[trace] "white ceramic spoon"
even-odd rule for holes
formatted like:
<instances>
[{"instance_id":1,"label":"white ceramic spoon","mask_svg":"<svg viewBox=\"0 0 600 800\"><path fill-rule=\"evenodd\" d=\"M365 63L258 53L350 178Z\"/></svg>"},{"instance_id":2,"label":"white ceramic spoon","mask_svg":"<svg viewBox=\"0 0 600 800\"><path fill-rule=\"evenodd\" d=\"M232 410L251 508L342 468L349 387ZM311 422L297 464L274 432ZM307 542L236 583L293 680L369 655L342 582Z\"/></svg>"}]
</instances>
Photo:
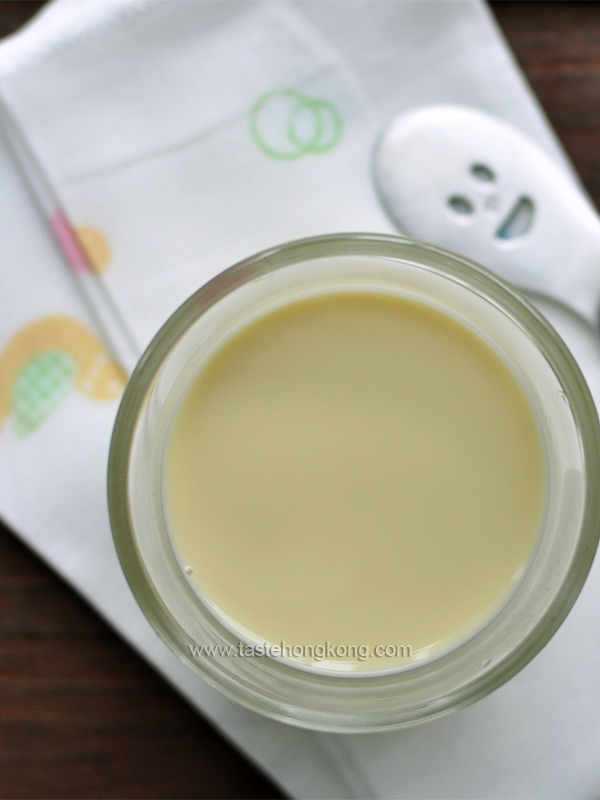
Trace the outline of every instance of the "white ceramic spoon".
<instances>
[{"instance_id":1,"label":"white ceramic spoon","mask_svg":"<svg viewBox=\"0 0 600 800\"><path fill-rule=\"evenodd\" d=\"M382 135L374 152L374 177L382 202L398 228L407 234L457 251L492 269L524 291L561 334L582 368L600 407L600 342L596 329L600 305L600 217L581 191L532 140L504 121L474 109L456 106L428 106L397 117Z\"/></svg>"}]
</instances>

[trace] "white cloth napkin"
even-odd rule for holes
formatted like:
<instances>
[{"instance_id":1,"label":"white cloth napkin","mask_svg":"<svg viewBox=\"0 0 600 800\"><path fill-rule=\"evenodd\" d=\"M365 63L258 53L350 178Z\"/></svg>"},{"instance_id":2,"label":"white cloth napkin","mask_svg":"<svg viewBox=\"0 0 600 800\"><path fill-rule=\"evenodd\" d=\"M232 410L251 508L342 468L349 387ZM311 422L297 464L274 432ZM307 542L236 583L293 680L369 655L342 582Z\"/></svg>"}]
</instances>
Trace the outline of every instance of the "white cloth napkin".
<instances>
[{"instance_id":1,"label":"white cloth napkin","mask_svg":"<svg viewBox=\"0 0 600 800\"><path fill-rule=\"evenodd\" d=\"M103 280L142 347L178 304L215 273L263 247L307 235L344 230L394 231L377 199L370 177L370 155L376 137L392 115L423 104L451 102L479 107L512 122L535 139L575 181L572 170L506 48L485 6L477 0L412 0L264 3L211 0L55 0L22 32L0 46L0 91L103 272ZM283 726L235 706L196 678L162 645L138 609L124 581L112 546L105 501L106 457L120 386L102 358L86 309L6 150L0 145L0 235L4 249L0 272L0 512L4 519L180 691L289 793L296 797L500 798L595 797L600 790L600 693L595 689L600 663L597 623L600 577L597 565L574 611L547 648L520 674L486 700L441 720L402 732L364 736L324 735ZM600 355L587 340L580 349L592 372Z\"/></svg>"}]
</instances>

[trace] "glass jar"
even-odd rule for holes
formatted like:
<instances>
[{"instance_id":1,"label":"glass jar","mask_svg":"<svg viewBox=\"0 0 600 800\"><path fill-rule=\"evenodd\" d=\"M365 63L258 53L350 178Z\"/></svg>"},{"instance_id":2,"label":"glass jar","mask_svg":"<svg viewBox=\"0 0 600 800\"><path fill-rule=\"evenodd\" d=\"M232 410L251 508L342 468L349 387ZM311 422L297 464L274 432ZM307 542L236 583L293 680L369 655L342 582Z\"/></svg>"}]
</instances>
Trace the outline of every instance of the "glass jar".
<instances>
[{"instance_id":1,"label":"glass jar","mask_svg":"<svg viewBox=\"0 0 600 800\"><path fill-rule=\"evenodd\" d=\"M453 711L487 695L526 665L554 634L574 603L589 571L599 536L598 472L600 461L600 431L594 403L574 359L552 327L519 292L481 266L441 248L399 236L371 234L340 234L305 239L263 251L216 276L179 308L157 334L140 361L126 389L115 424L109 460L108 489L111 524L121 564L136 599L159 635L185 664L231 699L274 719L309 728L339 732L380 731L409 725ZM338 290L385 292L424 303L458 319L497 351L521 384L537 417L547 459L547 505L544 522L532 558L510 597L484 625L446 651L404 667L380 672L330 672L303 669L289 660L268 656L233 658L210 646L238 649L241 637L191 587L171 545L165 514L162 479L168 433L178 405L195 375L231 333L285 302Z\"/></svg>"}]
</instances>

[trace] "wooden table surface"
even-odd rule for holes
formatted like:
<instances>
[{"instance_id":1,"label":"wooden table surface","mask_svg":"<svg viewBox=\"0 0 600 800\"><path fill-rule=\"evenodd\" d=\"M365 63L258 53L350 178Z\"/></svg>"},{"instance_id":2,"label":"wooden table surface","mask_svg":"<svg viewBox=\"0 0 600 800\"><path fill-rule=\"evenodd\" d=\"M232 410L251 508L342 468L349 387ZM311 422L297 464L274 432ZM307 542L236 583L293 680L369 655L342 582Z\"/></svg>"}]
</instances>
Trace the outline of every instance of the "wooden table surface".
<instances>
[{"instance_id":1,"label":"wooden table surface","mask_svg":"<svg viewBox=\"0 0 600 800\"><path fill-rule=\"evenodd\" d=\"M0 798L273 798L283 796L270 782L169 688L87 606L5 528L0 527ZM521 65L597 206L600 202L600 2L514 2L491 2L492 9ZM16 30L43 4L35 0L0 0L0 36Z\"/></svg>"}]
</instances>

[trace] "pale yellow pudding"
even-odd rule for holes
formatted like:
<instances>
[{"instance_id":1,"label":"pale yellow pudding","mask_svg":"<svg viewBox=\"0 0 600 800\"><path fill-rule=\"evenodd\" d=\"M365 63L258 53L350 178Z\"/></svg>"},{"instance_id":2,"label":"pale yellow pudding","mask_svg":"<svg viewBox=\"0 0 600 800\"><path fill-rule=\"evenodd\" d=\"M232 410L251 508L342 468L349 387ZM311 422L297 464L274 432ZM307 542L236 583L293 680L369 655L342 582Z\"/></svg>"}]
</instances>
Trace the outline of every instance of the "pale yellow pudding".
<instances>
[{"instance_id":1,"label":"pale yellow pudding","mask_svg":"<svg viewBox=\"0 0 600 800\"><path fill-rule=\"evenodd\" d=\"M166 454L164 490L170 536L180 562L197 591L251 638L309 649L324 644L360 648L369 657L340 657L340 667L374 670L400 666L455 644L488 620L505 603L530 560L543 523L547 480L544 449L534 412L520 384L504 361L477 335L444 312L382 292L336 291L290 303L249 323L219 347L192 382L176 414ZM395 646L406 648L387 656L374 653Z\"/></svg>"}]
</instances>

